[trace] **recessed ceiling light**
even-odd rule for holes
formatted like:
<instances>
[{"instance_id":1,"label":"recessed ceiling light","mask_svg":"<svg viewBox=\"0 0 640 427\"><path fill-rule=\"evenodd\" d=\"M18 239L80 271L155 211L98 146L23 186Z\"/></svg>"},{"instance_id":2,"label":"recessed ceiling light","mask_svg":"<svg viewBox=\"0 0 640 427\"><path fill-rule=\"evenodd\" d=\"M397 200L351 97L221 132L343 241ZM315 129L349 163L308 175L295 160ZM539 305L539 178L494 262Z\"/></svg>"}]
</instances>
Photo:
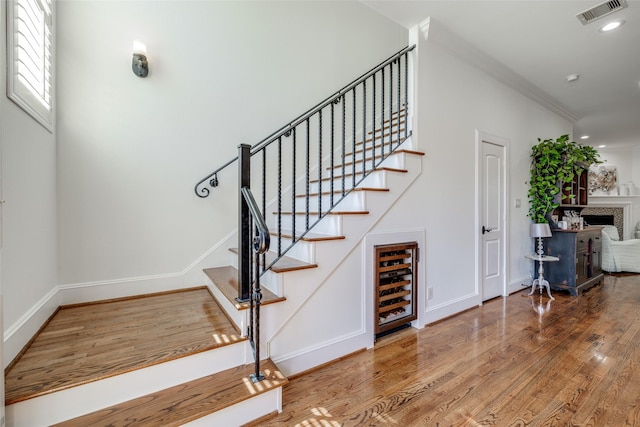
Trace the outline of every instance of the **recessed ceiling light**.
<instances>
[{"instance_id":1,"label":"recessed ceiling light","mask_svg":"<svg viewBox=\"0 0 640 427\"><path fill-rule=\"evenodd\" d=\"M568 82L573 82L579 79L579 74L570 74L565 77Z\"/></svg>"},{"instance_id":2,"label":"recessed ceiling light","mask_svg":"<svg viewBox=\"0 0 640 427\"><path fill-rule=\"evenodd\" d=\"M589 138L589 135L584 135L579 138L585 140Z\"/></svg>"},{"instance_id":3,"label":"recessed ceiling light","mask_svg":"<svg viewBox=\"0 0 640 427\"><path fill-rule=\"evenodd\" d=\"M599 145L598 148L604 148L607 146L603 144L601 145Z\"/></svg>"},{"instance_id":4,"label":"recessed ceiling light","mask_svg":"<svg viewBox=\"0 0 640 427\"><path fill-rule=\"evenodd\" d=\"M611 31L621 26L624 22L623 20L619 20L617 21L613 21L601 27L599 31L602 32L606 32Z\"/></svg>"}]
</instances>

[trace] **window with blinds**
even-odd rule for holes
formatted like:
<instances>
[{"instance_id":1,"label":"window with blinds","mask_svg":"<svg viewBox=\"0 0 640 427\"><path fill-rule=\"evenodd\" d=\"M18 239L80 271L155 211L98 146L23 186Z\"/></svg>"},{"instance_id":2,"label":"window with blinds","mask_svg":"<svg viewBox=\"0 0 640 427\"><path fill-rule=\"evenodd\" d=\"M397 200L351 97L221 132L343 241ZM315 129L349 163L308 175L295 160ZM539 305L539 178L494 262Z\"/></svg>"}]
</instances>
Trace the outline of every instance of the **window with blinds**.
<instances>
[{"instance_id":1,"label":"window with blinds","mask_svg":"<svg viewBox=\"0 0 640 427\"><path fill-rule=\"evenodd\" d=\"M7 0L7 39L8 95L13 101L50 131L53 132L53 98L54 71L53 62L53 0Z\"/></svg>"}]
</instances>

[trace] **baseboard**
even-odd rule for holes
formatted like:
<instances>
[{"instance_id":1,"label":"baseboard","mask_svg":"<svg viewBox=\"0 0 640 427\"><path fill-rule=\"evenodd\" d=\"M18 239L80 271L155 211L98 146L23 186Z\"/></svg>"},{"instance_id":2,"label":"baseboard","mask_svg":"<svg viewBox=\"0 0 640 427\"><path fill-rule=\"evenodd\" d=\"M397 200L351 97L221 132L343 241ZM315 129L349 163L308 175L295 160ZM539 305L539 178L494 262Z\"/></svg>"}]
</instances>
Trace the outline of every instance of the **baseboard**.
<instances>
[{"instance_id":1,"label":"baseboard","mask_svg":"<svg viewBox=\"0 0 640 427\"><path fill-rule=\"evenodd\" d=\"M360 350L367 347L367 343L369 339L362 329L359 331L330 340L298 351L283 355L276 359L272 358L284 375L288 377L311 369Z\"/></svg>"},{"instance_id":2,"label":"baseboard","mask_svg":"<svg viewBox=\"0 0 640 427\"><path fill-rule=\"evenodd\" d=\"M454 315L471 308L479 306L481 303L481 297L474 293L459 298L445 303L429 307L428 306L424 314L425 314L426 324L432 323Z\"/></svg>"},{"instance_id":3,"label":"baseboard","mask_svg":"<svg viewBox=\"0 0 640 427\"><path fill-rule=\"evenodd\" d=\"M60 306L65 305L127 297L206 285L206 279L202 272L202 268L214 266L221 263L228 264L228 245L235 240L236 230L226 236L181 272L128 278L61 285L56 286L4 332L3 362L5 367L18 355L56 310Z\"/></svg>"},{"instance_id":4,"label":"baseboard","mask_svg":"<svg viewBox=\"0 0 640 427\"><path fill-rule=\"evenodd\" d=\"M4 332L3 355L4 369L17 356L47 321L55 312L60 305L58 298L58 292L55 288L47 294L19 319Z\"/></svg>"},{"instance_id":5,"label":"baseboard","mask_svg":"<svg viewBox=\"0 0 640 427\"><path fill-rule=\"evenodd\" d=\"M511 282L508 285L507 293L510 295L514 293L522 290L526 288L531 286L532 279L528 276L524 276Z\"/></svg>"}]
</instances>

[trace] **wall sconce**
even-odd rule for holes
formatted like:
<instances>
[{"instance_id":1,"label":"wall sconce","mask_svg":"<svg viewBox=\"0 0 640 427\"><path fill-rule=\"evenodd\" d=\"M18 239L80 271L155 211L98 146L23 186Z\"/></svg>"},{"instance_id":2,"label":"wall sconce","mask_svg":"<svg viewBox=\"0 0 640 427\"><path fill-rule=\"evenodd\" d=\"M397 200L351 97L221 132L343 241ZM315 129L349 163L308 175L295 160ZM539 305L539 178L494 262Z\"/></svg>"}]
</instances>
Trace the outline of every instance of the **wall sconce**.
<instances>
[{"instance_id":1,"label":"wall sconce","mask_svg":"<svg viewBox=\"0 0 640 427\"><path fill-rule=\"evenodd\" d=\"M146 54L146 46L142 43L138 41L133 41L133 47L132 70L135 75L142 78L147 77L149 71L147 59Z\"/></svg>"}]
</instances>

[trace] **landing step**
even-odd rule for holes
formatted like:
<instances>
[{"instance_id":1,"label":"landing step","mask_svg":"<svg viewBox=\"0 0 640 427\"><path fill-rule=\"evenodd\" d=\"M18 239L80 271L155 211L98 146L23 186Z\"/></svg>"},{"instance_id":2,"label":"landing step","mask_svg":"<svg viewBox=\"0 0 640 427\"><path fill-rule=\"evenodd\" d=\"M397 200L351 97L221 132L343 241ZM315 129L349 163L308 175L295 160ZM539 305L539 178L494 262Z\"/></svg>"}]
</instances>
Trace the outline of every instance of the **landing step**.
<instances>
[{"instance_id":1,"label":"landing step","mask_svg":"<svg viewBox=\"0 0 640 427\"><path fill-rule=\"evenodd\" d=\"M288 271L303 270L303 269L318 268L317 264L313 264L309 263L293 258L287 256L283 256L280 260L271 267L271 271L278 273L283 273ZM274 252L268 251L270 252L265 253L265 260L267 266L274 262L277 256ZM238 248L231 248L230 251L234 253L238 254ZM281 212L284 214L286 212Z\"/></svg>"},{"instance_id":2,"label":"landing step","mask_svg":"<svg viewBox=\"0 0 640 427\"><path fill-rule=\"evenodd\" d=\"M249 309L249 302L239 302L235 299L238 297L238 283L237 281L238 273L237 269L231 266L222 266L224 267L219 267L204 269L203 271L233 305L238 310L244 310ZM286 300L286 298L277 296L267 289L262 287L262 293L263 297L261 301L262 306Z\"/></svg>"},{"instance_id":3,"label":"landing step","mask_svg":"<svg viewBox=\"0 0 640 427\"><path fill-rule=\"evenodd\" d=\"M269 358L261 362L260 369L267 379L254 384L249 377L254 371L254 365L250 364L233 368L150 394L54 425L62 427L136 425L153 426L179 426L242 402L261 394L274 390L287 384L288 380Z\"/></svg>"},{"instance_id":4,"label":"landing step","mask_svg":"<svg viewBox=\"0 0 640 427\"><path fill-rule=\"evenodd\" d=\"M92 303L63 306L53 315L17 358L7 367L5 382L5 405L9 405L42 396L183 358L245 340L228 320L206 287L195 288ZM226 336L224 343L213 339L213 335Z\"/></svg>"}]
</instances>

